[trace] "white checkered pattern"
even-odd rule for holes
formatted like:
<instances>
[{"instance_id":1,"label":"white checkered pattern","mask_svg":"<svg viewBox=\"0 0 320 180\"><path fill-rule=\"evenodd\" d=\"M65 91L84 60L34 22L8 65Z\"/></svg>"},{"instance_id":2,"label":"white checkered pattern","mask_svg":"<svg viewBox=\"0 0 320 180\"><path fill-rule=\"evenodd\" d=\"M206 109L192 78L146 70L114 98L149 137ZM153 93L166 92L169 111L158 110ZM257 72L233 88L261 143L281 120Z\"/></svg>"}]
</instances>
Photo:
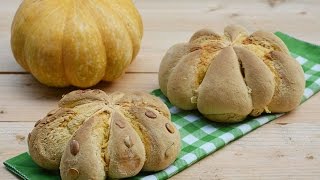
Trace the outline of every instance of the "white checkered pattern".
<instances>
[{"instance_id":1,"label":"white checkered pattern","mask_svg":"<svg viewBox=\"0 0 320 180\"><path fill-rule=\"evenodd\" d=\"M308 60L300 56L299 56L295 59L301 64L303 64L307 62Z\"/></svg>"},{"instance_id":2,"label":"white checkered pattern","mask_svg":"<svg viewBox=\"0 0 320 180\"><path fill-rule=\"evenodd\" d=\"M196 155L192 154L194 153L190 153L185 155L184 155L181 159L185 161L189 164L197 159Z\"/></svg>"},{"instance_id":3,"label":"white checkered pattern","mask_svg":"<svg viewBox=\"0 0 320 180\"><path fill-rule=\"evenodd\" d=\"M191 134L190 134L186 136L182 139L182 140L188 144L192 144L197 141L198 141L198 138L197 138Z\"/></svg>"},{"instance_id":4,"label":"white checkered pattern","mask_svg":"<svg viewBox=\"0 0 320 180\"><path fill-rule=\"evenodd\" d=\"M235 138L234 135L228 132L229 133L225 133L218 137L221 139L226 143L224 144L226 144L231 141Z\"/></svg>"},{"instance_id":5,"label":"white checkered pattern","mask_svg":"<svg viewBox=\"0 0 320 180\"><path fill-rule=\"evenodd\" d=\"M167 172L166 173L170 174L175 172L179 169L175 166L173 165L171 165L163 171Z\"/></svg>"},{"instance_id":6,"label":"white checkered pattern","mask_svg":"<svg viewBox=\"0 0 320 180\"><path fill-rule=\"evenodd\" d=\"M216 128L210 124L207 125L202 127L201 126L201 130L208 134L210 134L217 130L217 128Z\"/></svg>"},{"instance_id":7,"label":"white checkered pattern","mask_svg":"<svg viewBox=\"0 0 320 180\"><path fill-rule=\"evenodd\" d=\"M207 153L213 152L216 148L216 146L212 143L206 143L201 146L199 147Z\"/></svg>"},{"instance_id":8,"label":"white checkered pattern","mask_svg":"<svg viewBox=\"0 0 320 180\"><path fill-rule=\"evenodd\" d=\"M194 114L190 114L184 117L184 118L190 122L193 122L200 119L200 117Z\"/></svg>"},{"instance_id":9,"label":"white checkered pattern","mask_svg":"<svg viewBox=\"0 0 320 180\"><path fill-rule=\"evenodd\" d=\"M250 131L252 130L251 126L247 124L242 124L236 128L240 129L240 131L244 134L245 134Z\"/></svg>"},{"instance_id":10,"label":"white checkered pattern","mask_svg":"<svg viewBox=\"0 0 320 180\"><path fill-rule=\"evenodd\" d=\"M312 96L314 92L310 89L309 88L305 88L304 92L304 96L307 98L311 97Z\"/></svg>"}]
</instances>

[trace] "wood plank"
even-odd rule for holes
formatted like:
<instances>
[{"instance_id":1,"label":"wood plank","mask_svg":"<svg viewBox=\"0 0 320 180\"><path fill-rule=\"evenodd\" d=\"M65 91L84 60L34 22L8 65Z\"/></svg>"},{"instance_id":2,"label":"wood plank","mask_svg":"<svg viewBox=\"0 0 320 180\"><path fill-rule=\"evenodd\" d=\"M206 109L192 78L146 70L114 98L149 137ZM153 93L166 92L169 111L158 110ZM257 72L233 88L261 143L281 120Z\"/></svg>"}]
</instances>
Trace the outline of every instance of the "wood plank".
<instances>
[{"instance_id":1,"label":"wood plank","mask_svg":"<svg viewBox=\"0 0 320 180\"><path fill-rule=\"evenodd\" d=\"M0 122L0 145L1 143L0 150L0 162L4 162L4 161L21 153L28 151L28 149L26 140L28 133L32 130L34 123L32 122L25 122L21 123L11 122L10 123L4 122ZM18 179L18 178L11 173L2 165L0 168L1 179L11 180Z\"/></svg>"},{"instance_id":2,"label":"wood plank","mask_svg":"<svg viewBox=\"0 0 320 180\"><path fill-rule=\"evenodd\" d=\"M320 123L292 123L284 126L277 124L277 120L263 127L258 129L252 133L229 145L192 166L187 169L182 173L176 175L171 179L241 179L245 180L252 179L304 179L318 179L320 176L320 154L319 150L320 144Z\"/></svg>"},{"instance_id":3,"label":"wood plank","mask_svg":"<svg viewBox=\"0 0 320 180\"><path fill-rule=\"evenodd\" d=\"M41 118L51 109L55 108L59 99L61 99L62 95L76 89L77 88L64 88L60 89L47 87L41 84L37 81L29 74L12 74L8 75L2 74L0 77L0 98L0 121L34 121ZM130 90L145 91L149 92L158 88L157 73L144 74L130 73L124 75L122 78L112 83L103 82L92 88L98 88L109 92L117 90Z\"/></svg>"},{"instance_id":4,"label":"wood plank","mask_svg":"<svg viewBox=\"0 0 320 180\"><path fill-rule=\"evenodd\" d=\"M47 112L56 107L58 102L62 95L76 89L77 88L65 88L59 89L46 87L37 81L29 74L18 74L10 75L2 74L0 77L0 113L0 121L35 121L43 117ZM92 88L98 88L109 92L117 90L140 90L149 92L155 89L159 88L157 78L158 77L156 73L151 73L147 74L141 73L127 73L119 80L112 83L107 83L103 82ZM320 105L320 93L317 94L294 111L286 115L291 122L299 122L304 119L307 115L310 121L317 122L319 121L320 113L319 109ZM284 120L281 120L282 123L288 123Z\"/></svg>"},{"instance_id":5,"label":"wood plank","mask_svg":"<svg viewBox=\"0 0 320 180\"><path fill-rule=\"evenodd\" d=\"M204 27L214 27L218 32L222 32L223 28L229 24L239 24L247 27L250 32L259 29L264 29L270 31L282 31L296 37L313 43L320 44L320 39L315 37L320 37L320 32L315 30L320 28L320 23L317 18L320 16L320 11L313 7L318 6L317 1L287 1L275 7L270 7L266 1L256 1L250 0L244 1L228 1L228 4L223 1L194 1L188 0L183 3L177 3L169 1L144 1L138 0L136 4L141 13L143 18L145 31L143 40L141 50L135 62L129 67L128 72L157 72L161 60L167 49L175 43L187 41L193 32ZM15 61L11 52L10 45L10 28L12 19L17 8L21 0L12 0L10 2L5 0L5 5L0 8L0 13L1 17L7 17L0 20L0 57L2 64L0 67L0 72L4 73L15 72L25 72Z\"/></svg>"}]
</instances>

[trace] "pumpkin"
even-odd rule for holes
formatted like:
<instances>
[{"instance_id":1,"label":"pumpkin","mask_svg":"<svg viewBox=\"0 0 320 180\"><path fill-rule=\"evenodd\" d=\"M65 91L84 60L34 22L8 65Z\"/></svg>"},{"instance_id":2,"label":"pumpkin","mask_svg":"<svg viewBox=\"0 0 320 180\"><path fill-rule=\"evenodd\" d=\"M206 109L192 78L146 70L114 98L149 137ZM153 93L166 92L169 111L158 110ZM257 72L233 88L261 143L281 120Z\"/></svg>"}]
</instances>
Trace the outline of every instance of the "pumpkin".
<instances>
[{"instance_id":1,"label":"pumpkin","mask_svg":"<svg viewBox=\"0 0 320 180\"><path fill-rule=\"evenodd\" d=\"M94 85L101 81L112 81L121 76L138 53L143 33L143 26L141 18L136 8L131 0L87 0L83 1L71 0L24 0L17 11L12 24L11 35L11 45L14 56L16 60L24 69L32 74L40 82L49 86L60 87L64 87L72 85L79 87L89 87Z\"/></svg>"},{"instance_id":2,"label":"pumpkin","mask_svg":"<svg viewBox=\"0 0 320 180\"><path fill-rule=\"evenodd\" d=\"M197 109L205 116L211 120L219 122L238 122L243 120L249 115L254 116L258 116L262 113L268 113L272 112L279 113L291 111L299 105L304 91L305 83L303 70L299 63L291 57L285 44L278 37L271 33L263 31L257 31L249 35L246 30L240 26L232 25L225 28L224 35L220 35L209 29L203 29L195 33L191 38L189 42L177 44L171 47L164 57L161 63L159 73L159 83L162 91L174 105L186 110Z\"/></svg>"}]
</instances>

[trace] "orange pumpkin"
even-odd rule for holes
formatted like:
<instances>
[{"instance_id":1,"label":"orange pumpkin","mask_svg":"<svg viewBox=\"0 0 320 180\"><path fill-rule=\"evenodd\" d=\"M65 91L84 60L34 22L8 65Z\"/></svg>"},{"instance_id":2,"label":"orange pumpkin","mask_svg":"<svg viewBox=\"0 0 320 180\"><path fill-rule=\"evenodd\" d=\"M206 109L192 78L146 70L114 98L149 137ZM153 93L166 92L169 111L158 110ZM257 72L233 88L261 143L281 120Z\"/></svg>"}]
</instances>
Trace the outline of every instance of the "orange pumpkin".
<instances>
[{"instance_id":1,"label":"orange pumpkin","mask_svg":"<svg viewBox=\"0 0 320 180\"><path fill-rule=\"evenodd\" d=\"M42 83L49 86L62 87L68 86L89 87L94 85L102 80L107 81L111 81L121 76L138 53L143 33L143 27L141 18L137 10L131 0L24 0L16 13L12 26L11 44L13 53L16 60L25 70L29 72Z\"/></svg>"}]
</instances>

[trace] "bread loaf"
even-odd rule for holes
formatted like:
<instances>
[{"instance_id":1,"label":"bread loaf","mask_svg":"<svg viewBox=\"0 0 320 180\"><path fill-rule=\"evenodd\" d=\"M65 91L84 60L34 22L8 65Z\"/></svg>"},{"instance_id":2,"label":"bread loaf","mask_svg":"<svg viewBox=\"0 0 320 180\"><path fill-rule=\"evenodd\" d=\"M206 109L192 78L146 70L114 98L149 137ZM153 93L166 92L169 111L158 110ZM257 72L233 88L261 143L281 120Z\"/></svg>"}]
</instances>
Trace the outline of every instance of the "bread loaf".
<instances>
[{"instance_id":1,"label":"bread loaf","mask_svg":"<svg viewBox=\"0 0 320 180\"><path fill-rule=\"evenodd\" d=\"M304 91L305 83L303 71L299 63L291 57L285 44L278 37L271 33L262 31L258 31L248 36L247 30L240 26L232 25L225 28L224 35L220 35L209 29L203 29L197 32L193 35L188 43L182 43L174 45L168 50L161 63L159 71L159 83L162 91L174 105L186 110L197 109L210 120L221 122L238 122L244 120L248 115L257 116L264 112L287 112L292 110L298 106Z\"/></svg>"},{"instance_id":2,"label":"bread loaf","mask_svg":"<svg viewBox=\"0 0 320 180\"><path fill-rule=\"evenodd\" d=\"M105 179L106 177L115 178L124 178L133 176L142 171L156 171L161 170L169 166L176 158L180 150L180 139L178 131L170 120L170 112L164 103L159 99L149 94L138 92L127 92L129 93L116 92L108 95L104 92L99 90L77 90L66 95L60 100L58 109L51 112L43 119L37 122L33 130L28 137L29 152L33 160L42 167L51 170L60 169L62 179Z\"/></svg>"}]
</instances>

